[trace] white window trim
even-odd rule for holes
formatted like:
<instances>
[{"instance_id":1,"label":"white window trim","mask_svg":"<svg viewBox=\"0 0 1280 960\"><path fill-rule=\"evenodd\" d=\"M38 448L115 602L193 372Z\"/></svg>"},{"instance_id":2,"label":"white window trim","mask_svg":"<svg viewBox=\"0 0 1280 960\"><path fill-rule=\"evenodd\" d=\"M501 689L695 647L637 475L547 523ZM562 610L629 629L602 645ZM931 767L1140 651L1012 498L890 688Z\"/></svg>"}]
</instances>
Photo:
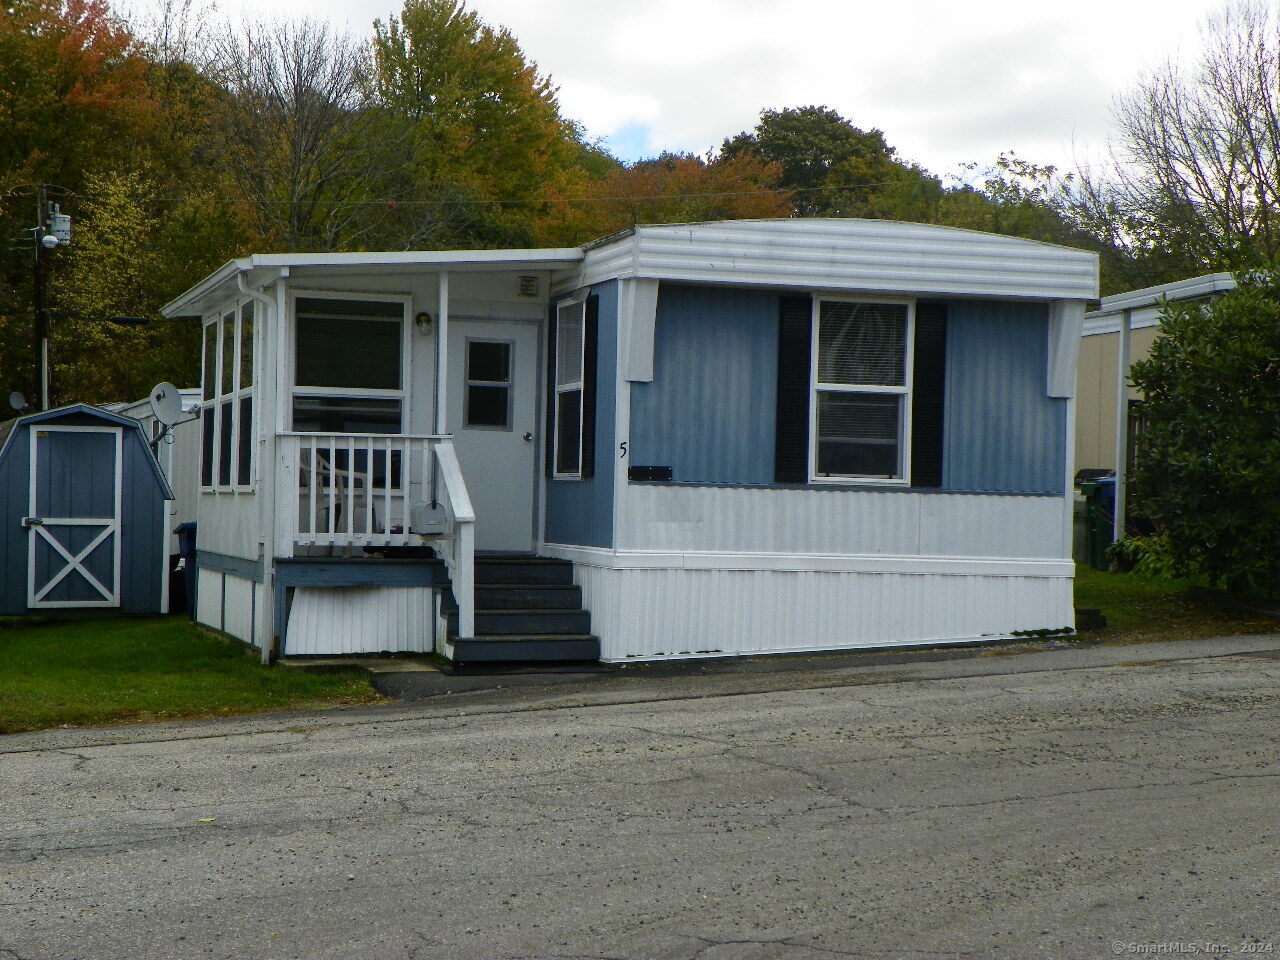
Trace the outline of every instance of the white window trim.
<instances>
[{"instance_id":1,"label":"white window trim","mask_svg":"<svg viewBox=\"0 0 1280 960\"><path fill-rule=\"evenodd\" d=\"M553 359L554 363L555 381L553 385L553 411L552 478L556 480L582 480L583 453L584 441L583 418L585 391L586 297L582 296L559 301L556 306L556 355ZM561 310L573 307L578 308L581 326L579 367L580 375L579 379L563 385L559 382L560 368L560 320ZM563 472L559 471L560 455L560 394L578 391L578 469L574 472Z\"/></svg>"},{"instance_id":2,"label":"white window trim","mask_svg":"<svg viewBox=\"0 0 1280 960\"><path fill-rule=\"evenodd\" d=\"M254 426L260 413L255 399L250 424L241 423L240 412L242 399L254 396L257 370L251 371L247 386L242 387L242 310L252 300L240 298L205 316L202 327L202 367L200 412L202 420L207 416L211 419L213 435L210 456L212 465L209 484L203 483L203 460L200 478L201 493L244 493L256 490L260 466L256 461L252 465L248 484L239 484L239 433L248 428L251 436L251 456L253 449ZM223 410L230 403L231 422L228 483L221 483L222 426ZM204 398L204 368L206 345L211 330L215 340L214 357L213 398ZM255 305L253 363L257 369L261 343L261 320ZM229 315L234 323L231 358L225 356L225 325ZM231 362L231 391L223 394L224 373L229 358ZM203 458L204 447L202 422L201 453Z\"/></svg>"},{"instance_id":3,"label":"white window trim","mask_svg":"<svg viewBox=\"0 0 1280 960\"><path fill-rule=\"evenodd\" d=\"M463 428L471 430L484 430L498 432L512 432L514 427L515 370L516 346L515 340L489 337L469 336L464 339L463 364ZM471 386L486 387L501 387L507 389L507 410L505 426L483 425L470 424L470 390ZM470 375L470 347L472 343L501 344L508 346L507 362L507 379L502 381L490 381L473 379Z\"/></svg>"},{"instance_id":4,"label":"white window trim","mask_svg":"<svg viewBox=\"0 0 1280 960\"><path fill-rule=\"evenodd\" d=\"M370 293L298 288L289 288L286 382L289 386L285 399L285 423L293 430L293 411L296 398L317 397L350 397L356 399L398 399L400 403L400 434L405 433L409 414L409 388L411 367L413 301L411 295L399 293ZM401 328L401 354L400 389L375 388L340 388L300 385L296 384L297 304L298 299L322 299L361 302L400 303L402 307Z\"/></svg>"},{"instance_id":5,"label":"white window trim","mask_svg":"<svg viewBox=\"0 0 1280 960\"><path fill-rule=\"evenodd\" d=\"M811 322L809 411L809 482L813 484L861 484L881 486L909 486L911 474L911 428L913 393L916 302L914 298L902 298L867 296L828 296L814 295ZM865 385L820 382L817 378L819 366L819 341L822 304L828 302L905 305L907 309L907 319L904 382L903 386ZM818 470L818 392L839 392L863 394L881 394L902 396L902 414L899 426L899 466L901 476L891 478L861 475L819 475Z\"/></svg>"}]
</instances>

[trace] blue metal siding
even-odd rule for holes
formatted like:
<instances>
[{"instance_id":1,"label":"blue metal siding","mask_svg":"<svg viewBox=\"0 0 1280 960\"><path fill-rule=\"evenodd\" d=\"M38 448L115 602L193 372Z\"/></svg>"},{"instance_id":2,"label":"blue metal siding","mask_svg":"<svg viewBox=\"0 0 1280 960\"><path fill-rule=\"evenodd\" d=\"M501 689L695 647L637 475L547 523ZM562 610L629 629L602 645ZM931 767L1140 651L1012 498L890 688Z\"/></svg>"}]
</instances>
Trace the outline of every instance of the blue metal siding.
<instances>
[{"instance_id":1,"label":"blue metal siding","mask_svg":"<svg viewBox=\"0 0 1280 960\"><path fill-rule=\"evenodd\" d=\"M632 384L629 464L671 467L675 482L772 484L774 463L779 294L768 291L663 284L660 289L656 319L653 382Z\"/></svg>"},{"instance_id":2,"label":"blue metal siding","mask_svg":"<svg viewBox=\"0 0 1280 960\"><path fill-rule=\"evenodd\" d=\"M168 569L168 510L162 508L163 494L148 462L151 456L143 440L136 432L125 431L123 447L123 485L121 531L121 608L131 612L160 612L162 589L161 572Z\"/></svg>"},{"instance_id":3,"label":"blue metal siding","mask_svg":"<svg viewBox=\"0 0 1280 960\"><path fill-rule=\"evenodd\" d=\"M956 300L948 304L943 480L944 491L1062 494L1065 487L1066 425L1067 400L1047 397L1048 306L1040 304Z\"/></svg>"},{"instance_id":4,"label":"blue metal siding","mask_svg":"<svg viewBox=\"0 0 1280 960\"><path fill-rule=\"evenodd\" d=\"M28 531L21 526L21 520L28 513L29 481L29 459L28 436L25 430L20 430L18 436L11 437L6 452L0 456L0 557L3 561L0 579L0 614L19 614L26 611L27 574L27 547Z\"/></svg>"},{"instance_id":5,"label":"blue metal siding","mask_svg":"<svg viewBox=\"0 0 1280 960\"><path fill-rule=\"evenodd\" d=\"M617 459L615 437L618 321L619 301L618 281L611 281L592 288L590 292L599 297L598 326L595 452L594 475L582 480L547 480L546 510L544 535L547 542L572 545L609 547L613 545L614 482Z\"/></svg>"}]
</instances>

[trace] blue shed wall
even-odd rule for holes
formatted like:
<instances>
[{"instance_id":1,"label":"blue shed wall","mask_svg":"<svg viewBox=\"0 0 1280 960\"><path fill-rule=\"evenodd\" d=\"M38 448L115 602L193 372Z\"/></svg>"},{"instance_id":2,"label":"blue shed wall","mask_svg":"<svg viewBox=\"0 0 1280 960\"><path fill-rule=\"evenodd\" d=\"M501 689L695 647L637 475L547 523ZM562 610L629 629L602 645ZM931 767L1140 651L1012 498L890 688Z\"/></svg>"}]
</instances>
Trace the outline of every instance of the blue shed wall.
<instances>
[{"instance_id":1,"label":"blue shed wall","mask_svg":"<svg viewBox=\"0 0 1280 960\"><path fill-rule=\"evenodd\" d=\"M1065 491L1067 399L1047 397L1048 306L1041 304L958 301L948 304L943 480L944 490L1060 494Z\"/></svg>"},{"instance_id":2,"label":"blue shed wall","mask_svg":"<svg viewBox=\"0 0 1280 960\"><path fill-rule=\"evenodd\" d=\"M662 284L657 302L653 382L632 385L629 461L633 465L670 466L675 482L768 484L773 482L775 429L779 294L767 291Z\"/></svg>"},{"instance_id":3,"label":"blue shed wall","mask_svg":"<svg viewBox=\"0 0 1280 960\"><path fill-rule=\"evenodd\" d=\"M8 449L0 459L0 558L3 562L3 576L0 585L0 613L10 615L26 612L27 574L27 545L28 531L21 526L21 519L27 515L29 503L29 439L25 429L12 438Z\"/></svg>"},{"instance_id":4,"label":"blue shed wall","mask_svg":"<svg viewBox=\"0 0 1280 960\"><path fill-rule=\"evenodd\" d=\"M123 428L122 465L120 604L119 608L90 608L83 612L101 615L160 612L163 594L162 571L167 574L167 510L163 509L165 492L142 434L128 425ZM0 459L0 560L3 564L3 582L0 586L0 614L49 613L27 608L28 554L29 531L21 526L21 519L28 515L30 490L30 430L57 424L116 426L116 422L80 413L30 426L19 425ZM63 487L77 513L111 516L114 512L113 440L107 445L99 433L67 436L67 440L76 452L74 464L65 462L40 471L44 475L35 480L44 490ZM88 560L91 572L105 576L110 568L102 566L109 553L100 549ZM57 609L57 616L76 615L77 609ZM69 541L74 551L78 545L73 531ZM62 599L56 587L49 599Z\"/></svg>"},{"instance_id":5,"label":"blue shed wall","mask_svg":"<svg viewBox=\"0 0 1280 960\"><path fill-rule=\"evenodd\" d=\"M582 546L611 547L613 543L614 493L615 470L618 460L616 453L616 399L619 293L617 280L594 286L589 293L599 296L598 313L597 379L594 476L581 480L547 480L544 532L546 542Z\"/></svg>"},{"instance_id":6,"label":"blue shed wall","mask_svg":"<svg viewBox=\"0 0 1280 960\"><path fill-rule=\"evenodd\" d=\"M774 476L776 380L779 292L665 284L661 285L656 319L653 382L631 384L630 465L671 466L673 483L772 485ZM943 490L950 492L990 492L1047 495L1065 491L1066 400L1047 397L1048 305L991 301L952 301L947 304L948 330L945 404Z\"/></svg>"}]
</instances>

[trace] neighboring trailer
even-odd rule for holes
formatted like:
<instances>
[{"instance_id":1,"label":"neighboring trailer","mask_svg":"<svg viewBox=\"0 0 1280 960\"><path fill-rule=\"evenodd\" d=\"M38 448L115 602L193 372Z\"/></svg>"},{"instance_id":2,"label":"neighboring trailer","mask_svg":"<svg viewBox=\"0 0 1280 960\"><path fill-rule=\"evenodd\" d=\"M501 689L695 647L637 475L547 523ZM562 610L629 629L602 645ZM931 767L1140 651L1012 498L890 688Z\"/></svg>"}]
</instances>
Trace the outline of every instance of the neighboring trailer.
<instances>
[{"instance_id":1,"label":"neighboring trailer","mask_svg":"<svg viewBox=\"0 0 1280 960\"><path fill-rule=\"evenodd\" d=\"M168 612L167 502L172 496L138 421L88 405L75 405L17 418L0 426L0 555L4 573L0 596L0 615L58 615Z\"/></svg>"},{"instance_id":2,"label":"neighboring trailer","mask_svg":"<svg viewBox=\"0 0 1280 960\"><path fill-rule=\"evenodd\" d=\"M200 388L186 388L180 390L184 419L170 429L164 439L157 444L155 440L161 436L161 426L154 416L149 398L129 404L122 404L111 407L113 411L138 420L142 424L144 433L152 440L157 462L173 493L169 511L169 554L172 558L179 553L176 527L180 524L196 520L199 491L200 448L199 414Z\"/></svg>"},{"instance_id":3,"label":"neighboring trailer","mask_svg":"<svg viewBox=\"0 0 1280 960\"><path fill-rule=\"evenodd\" d=\"M1103 297L1099 310L1085 315L1078 365L1075 457L1077 470L1115 471L1118 442L1127 442L1142 430L1141 394L1127 385L1129 365L1147 357L1160 329L1160 318L1165 303L1208 300L1236 287L1231 273L1217 273ZM1120 364L1125 313L1129 316L1128 363ZM1121 377L1125 382L1129 400L1127 416L1118 417Z\"/></svg>"}]
</instances>

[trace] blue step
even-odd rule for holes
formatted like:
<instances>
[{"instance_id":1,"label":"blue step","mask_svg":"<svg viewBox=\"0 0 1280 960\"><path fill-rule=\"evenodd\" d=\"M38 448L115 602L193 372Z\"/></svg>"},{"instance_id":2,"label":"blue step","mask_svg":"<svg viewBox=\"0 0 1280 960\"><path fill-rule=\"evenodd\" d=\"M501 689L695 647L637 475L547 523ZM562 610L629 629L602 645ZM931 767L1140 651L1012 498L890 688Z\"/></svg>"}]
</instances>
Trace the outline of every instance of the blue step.
<instances>
[{"instance_id":1,"label":"blue step","mask_svg":"<svg viewBox=\"0 0 1280 960\"><path fill-rule=\"evenodd\" d=\"M512 609L532 610L536 609L559 610L580 610L582 606L581 588L575 585L549 584L540 585L528 584L508 585L476 585L475 590L475 602L477 609L492 611Z\"/></svg>"},{"instance_id":2,"label":"blue step","mask_svg":"<svg viewBox=\"0 0 1280 960\"><path fill-rule=\"evenodd\" d=\"M598 661L600 654L599 638L589 635L550 636L498 636L454 639L454 659L456 663L525 663L579 661Z\"/></svg>"}]
</instances>

